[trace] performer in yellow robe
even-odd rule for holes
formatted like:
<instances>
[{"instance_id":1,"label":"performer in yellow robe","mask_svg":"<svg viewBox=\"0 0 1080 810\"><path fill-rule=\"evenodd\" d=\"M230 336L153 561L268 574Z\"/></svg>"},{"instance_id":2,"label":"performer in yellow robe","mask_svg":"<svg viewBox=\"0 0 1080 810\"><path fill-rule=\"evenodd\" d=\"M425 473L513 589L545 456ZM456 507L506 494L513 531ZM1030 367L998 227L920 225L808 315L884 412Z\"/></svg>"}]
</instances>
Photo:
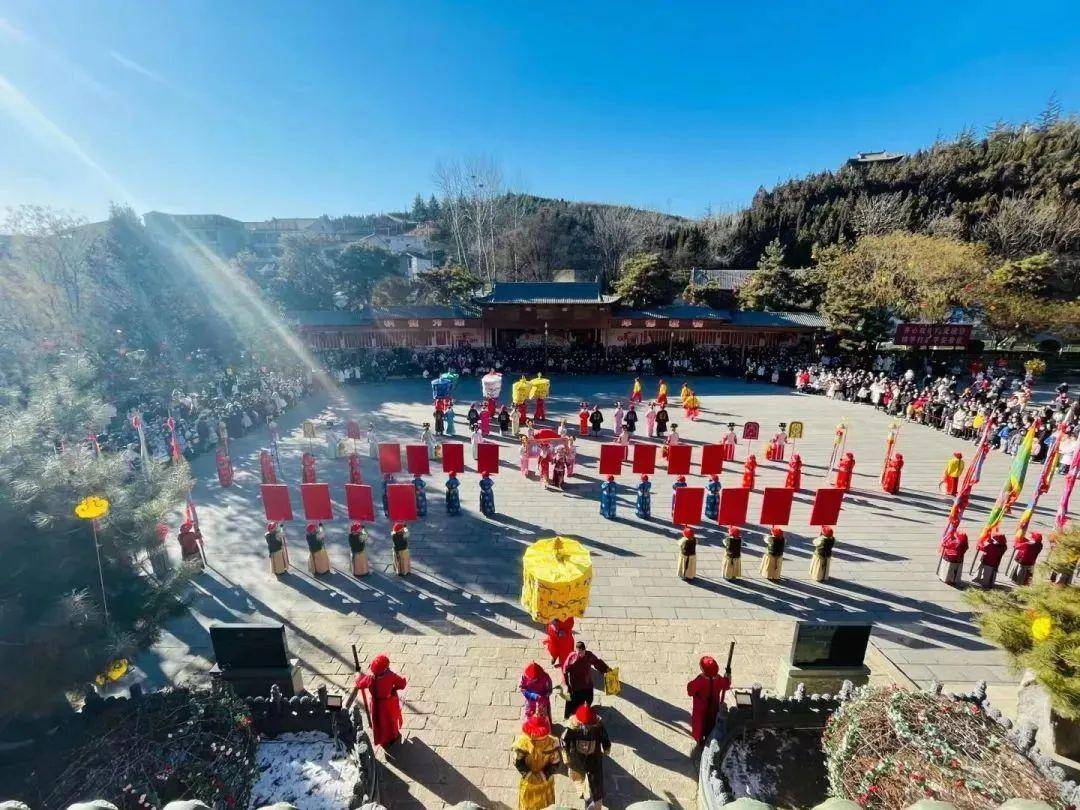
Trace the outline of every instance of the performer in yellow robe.
<instances>
[{"instance_id":1,"label":"performer in yellow robe","mask_svg":"<svg viewBox=\"0 0 1080 810\"><path fill-rule=\"evenodd\" d=\"M518 793L518 810L543 810L555 804L554 772L559 762L559 743L550 733L551 727L549 718L540 714L534 714L525 721L521 733L512 745L515 766L521 775Z\"/></svg>"}]
</instances>

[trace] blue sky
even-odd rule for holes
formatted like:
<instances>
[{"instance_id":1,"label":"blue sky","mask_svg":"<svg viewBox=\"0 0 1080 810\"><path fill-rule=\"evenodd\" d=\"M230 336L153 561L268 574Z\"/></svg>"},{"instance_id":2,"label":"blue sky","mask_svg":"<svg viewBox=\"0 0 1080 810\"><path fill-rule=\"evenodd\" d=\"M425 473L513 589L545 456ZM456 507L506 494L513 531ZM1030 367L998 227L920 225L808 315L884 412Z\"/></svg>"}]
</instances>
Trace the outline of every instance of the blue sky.
<instances>
[{"instance_id":1,"label":"blue sky","mask_svg":"<svg viewBox=\"0 0 1080 810\"><path fill-rule=\"evenodd\" d=\"M964 128L1033 118L1054 92L1066 110L1080 110L1080 5L1074 0L873 3L824 0L714 3L500 2L143 2L0 0L0 207L38 202L101 218L110 200L128 201L141 211L218 212L244 219L369 212L403 207L417 191L433 191L432 172L439 160L481 155L494 157L513 187L540 195L640 205L692 216L744 206L759 186L838 165L856 150L912 150Z\"/></svg>"}]
</instances>

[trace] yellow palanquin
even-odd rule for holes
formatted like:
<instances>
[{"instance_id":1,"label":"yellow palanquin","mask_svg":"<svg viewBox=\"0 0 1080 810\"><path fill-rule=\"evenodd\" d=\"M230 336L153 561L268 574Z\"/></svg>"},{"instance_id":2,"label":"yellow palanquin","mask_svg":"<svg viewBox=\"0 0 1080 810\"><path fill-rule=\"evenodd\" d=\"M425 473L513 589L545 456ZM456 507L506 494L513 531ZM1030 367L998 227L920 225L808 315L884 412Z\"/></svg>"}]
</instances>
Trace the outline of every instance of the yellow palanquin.
<instances>
[{"instance_id":1,"label":"yellow palanquin","mask_svg":"<svg viewBox=\"0 0 1080 810\"><path fill-rule=\"evenodd\" d=\"M588 605L592 576L591 556L589 550L576 540L557 536L538 540L527 548L523 557L523 582L521 603L535 621L546 623L555 618L583 617Z\"/></svg>"}]
</instances>

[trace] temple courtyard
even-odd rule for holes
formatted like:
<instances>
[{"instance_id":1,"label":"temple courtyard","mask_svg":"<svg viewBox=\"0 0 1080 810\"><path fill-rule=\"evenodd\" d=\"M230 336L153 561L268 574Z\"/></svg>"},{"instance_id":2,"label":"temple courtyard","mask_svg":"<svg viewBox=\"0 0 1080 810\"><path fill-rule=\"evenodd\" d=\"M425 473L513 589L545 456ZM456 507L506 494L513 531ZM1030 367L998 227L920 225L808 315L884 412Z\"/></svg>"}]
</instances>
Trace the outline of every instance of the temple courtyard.
<instances>
[{"instance_id":1,"label":"temple courtyard","mask_svg":"<svg viewBox=\"0 0 1080 810\"><path fill-rule=\"evenodd\" d=\"M873 408L730 379L690 378L704 409L698 422L687 422L674 402L669 410L684 440L695 445L719 441L729 422L759 421L757 493L751 497L750 520L756 519L762 486L783 486L786 464L764 462L765 441L781 422L804 421L806 436L795 445L804 460L803 491L796 496L781 583L770 583L758 574L765 528L751 523L744 529L743 578L735 583L722 580L722 528L706 524L699 532L697 579L686 583L676 577L677 530L669 521L672 478L660 469L653 478L653 518L645 522L634 515L635 477L624 467L616 521L599 516L596 440L579 440L576 474L561 493L519 474L517 443L500 437L502 466L495 480L496 517L480 515L476 473L461 475L462 515L445 515L442 472L427 477L429 515L410 526L413 575L402 579L392 573L387 522L378 507L368 550L376 571L360 581L350 576L343 495L347 463L329 458L321 436L314 442L319 480L330 483L342 517L326 528L333 573L318 579L308 574L298 493L301 453L310 446L299 428L304 418L373 421L381 441L416 442L432 410L429 384L421 379L355 386L314 396L281 419L280 459L298 517L287 529L293 565L279 581L271 575L266 557L258 452L269 444L265 429L231 443L236 484L220 488L209 455L195 460L197 503L210 566L194 582L190 613L177 621L139 664L155 684L203 678L212 663L206 625L213 621L282 621L310 689L325 681L345 691L353 679L352 644L364 662L383 651L410 683L403 693L406 738L385 760L381 799L390 808L436 808L469 798L491 807L515 807L517 776L507 752L520 726L522 700L516 689L522 668L533 659L549 668L541 628L519 606L522 552L533 539L554 534L572 535L591 549L595 576L587 618L578 622L577 637L622 674L622 694L597 700L615 745L606 769L609 808L655 796L677 807L695 807L696 765L685 686L703 653L722 659L734 639L733 679L736 687L773 686L789 652L794 619L874 622L868 661L874 682L926 685L934 680L964 690L984 679L996 704L1008 713L1015 708L1017 679L1002 654L980 638L959 591L937 580L938 543L950 501L937 490L942 468L954 449L971 457L973 445L926 427L904 423L897 447L906 459L900 496L887 496L878 486L890 418ZM818 584L808 578L814 528L807 525L813 489L823 486L835 429L841 418L848 424L848 445L858 464L837 528L831 580ZM579 402L601 403L608 442L614 403L628 401L630 376L554 377L548 419L566 417L575 434ZM973 540L1007 473L1012 458L992 452L964 523ZM465 378L457 388L459 442L467 440L464 412L481 391L478 378ZM1032 525L1045 532L1062 489L1058 478ZM721 480L737 487L746 450L742 444ZM380 489L376 463L359 442L365 481ZM559 798L573 801L571 782L558 777ZM1033 465L1022 499L1025 503L1041 467ZM646 406L657 379L645 377ZM553 699L553 716L562 718L562 700ZM1010 537L1019 509L1003 526ZM683 379L669 378L673 394Z\"/></svg>"}]
</instances>

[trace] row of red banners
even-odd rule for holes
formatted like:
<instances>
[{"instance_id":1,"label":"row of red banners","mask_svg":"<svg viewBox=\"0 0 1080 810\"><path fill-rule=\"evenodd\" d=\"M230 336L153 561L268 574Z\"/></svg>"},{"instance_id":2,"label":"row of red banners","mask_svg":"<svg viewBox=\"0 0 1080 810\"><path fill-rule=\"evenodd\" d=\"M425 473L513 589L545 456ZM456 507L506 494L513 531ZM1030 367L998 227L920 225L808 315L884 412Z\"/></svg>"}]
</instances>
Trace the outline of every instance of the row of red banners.
<instances>
[{"instance_id":1,"label":"row of red banners","mask_svg":"<svg viewBox=\"0 0 1080 810\"><path fill-rule=\"evenodd\" d=\"M653 474L656 470L658 444L631 444L632 458L626 459L626 448L618 444L605 444L600 447L599 473L603 475L621 475L623 463L630 463L633 474ZM703 446L698 464L702 475L722 474L724 462L733 460L734 444L711 444ZM693 462L693 446L686 444L666 445L667 457L666 472L673 475L690 475ZM405 445L405 468L411 475L427 475L432 473L428 449L425 445ZM403 471L401 445L394 443L378 444L379 469L384 474L395 474ZM476 469L480 473L497 474L499 470L500 444L481 442L477 447ZM444 473L461 473L465 471L464 444L447 442L441 445L442 451L441 465Z\"/></svg>"},{"instance_id":2,"label":"row of red banners","mask_svg":"<svg viewBox=\"0 0 1080 810\"><path fill-rule=\"evenodd\" d=\"M795 490L783 487L765 487L757 524L783 526L789 523ZM682 487L675 490L671 521L676 525L697 525L701 523L705 492L702 487ZM305 519L315 521L329 521L335 519L329 483L308 483L300 485ZM386 486L388 519L394 522L405 522L417 519L416 490L410 482ZM717 522L721 525L741 525L746 522L751 489L739 487L721 489ZM827 487L816 490L808 526L831 526L837 523L845 490ZM289 521L294 519L288 485L282 484L262 484L262 496L266 518L271 521ZM345 502L348 519L360 521L375 521L372 487L364 484L345 484Z\"/></svg>"}]
</instances>

